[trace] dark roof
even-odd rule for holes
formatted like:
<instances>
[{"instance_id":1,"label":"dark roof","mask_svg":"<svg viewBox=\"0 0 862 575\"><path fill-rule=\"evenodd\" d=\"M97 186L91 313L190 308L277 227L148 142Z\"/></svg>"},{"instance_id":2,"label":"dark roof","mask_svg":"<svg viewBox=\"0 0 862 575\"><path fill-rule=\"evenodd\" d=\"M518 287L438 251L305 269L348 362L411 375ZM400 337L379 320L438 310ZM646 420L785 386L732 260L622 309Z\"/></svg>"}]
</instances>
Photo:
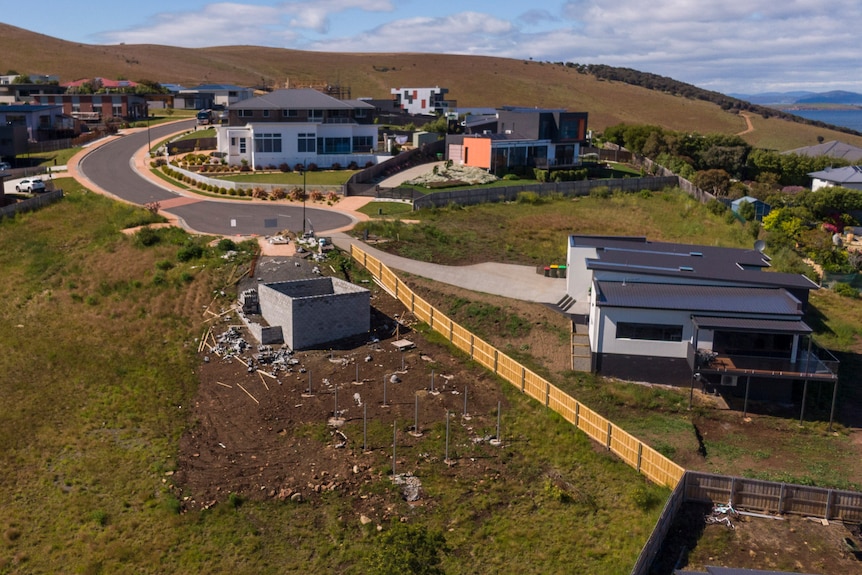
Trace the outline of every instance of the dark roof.
<instances>
[{"instance_id":1,"label":"dark roof","mask_svg":"<svg viewBox=\"0 0 862 575\"><path fill-rule=\"evenodd\" d=\"M570 239L570 247L595 247L597 252L596 258L586 259L587 269L654 276L679 278L690 283L722 283L769 287L782 287L790 289L813 289L818 286L803 275L774 272L765 273L761 269L769 267L769 257L755 249L745 249L677 243L651 242L642 237L600 236L588 236L572 235Z\"/></svg>"},{"instance_id":2,"label":"dark roof","mask_svg":"<svg viewBox=\"0 0 862 575\"><path fill-rule=\"evenodd\" d=\"M13 104L11 105L6 105L0 106L0 113L28 113L59 108L62 109L63 105L59 104Z\"/></svg>"},{"instance_id":3,"label":"dark roof","mask_svg":"<svg viewBox=\"0 0 862 575\"><path fill-rule=\"evenodd\" d=\"M750 318L739 318L694 316L692 319L695 326L701 329L711 329L728 330L744 332L768 333L784 333L809 334L814 331L804 322L800 320L773 320Z\"/></svg>"},{"instance_id":4,"label":"dark roof","mask_svg":"<svg viewBox=\"0 0 862 575\"><path fill-rule=\"evenodd\" d=\"M248 99L232 105L230 109L319 109L323 110L346 109L376 109L373 105L367 102L358 100L340 100L313 89L280 89L264 95Z\"/></svg>"},{"instance_id":5,"label":"dark roof","mask_svg":"<svg viewBox=\"0 0 862 575\"><path fill-rule=\"evenodd\" d=\"M595 281L596 297L598 306L674 310L689 310L693 312L706 312L725 313L731 310L735 313L762 314L790 316L797 318L802 314L800 301L782 288L760 288L682 284L605 281Z\"/></svg>"}]
</instances>

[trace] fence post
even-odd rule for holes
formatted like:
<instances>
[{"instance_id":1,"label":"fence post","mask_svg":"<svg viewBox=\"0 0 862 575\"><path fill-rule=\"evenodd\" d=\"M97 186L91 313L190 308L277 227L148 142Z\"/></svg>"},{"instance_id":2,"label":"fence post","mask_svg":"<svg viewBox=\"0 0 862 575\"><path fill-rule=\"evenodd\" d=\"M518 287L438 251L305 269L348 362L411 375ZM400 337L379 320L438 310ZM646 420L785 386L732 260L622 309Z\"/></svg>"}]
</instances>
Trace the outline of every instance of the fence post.
<instances>
[{"instance_id":1,"label":"fence post","mask_svg":"<svg viewBox=\"0 0 862 575\"><path fill-rule=\"evenodd\" d=\"M398 277L396 277L395 282L395 291L394 289L395 294L395 298L396 300L399 299L399 292L398 288L400 280Z\"/></svg>"},{"instance_id":2,"label":"fence post","mask_svg":"<svg viewBox=\"0 0 862 575\"><path fill-rule=\"evenodd\" d=\"M496 375L498 372L498 351L495 347L494 352L494 357L493 370Z\"/></svg>"},{"instance_id":3,"label":"fence post","mask_svg":"<svg viewBox=\"0 0 862 575\"><path fill-rule=\"evenodd\" d=\"M784 499L785 491L785 483L782 482L781 484L779 497L778 508L777 512L779 515L783 514Z\"/></svg>"},{"instance_id":4,"label":"fence post","mask_svg":"<svg viewBox=\"0 0 862 575\"><path fill-rule=\"evenodd\" d=\"M411 302L410 311L413 313L415 313L415 292L412 292L411 290Z\"/></svg>"},{"instance_id":5,"label":"fence post","mask_svg":"<svg viewBox=\"0 0 862 575\"><path fill-rule=\"evenodd\" d=\"M581 405L579 401L576 401L575 408L575 426L577 430L579 427L580 405Z\"/></svg>"},{"instance_id":6,"label":"fence post","mask_svg":"<svg viewBox=\"0 0 862 575\"><path fill-rule=\"evenodd\" d=\"M545 407L549 407L550 389L550 382L546 382L545 401Z\"/></svg>"},{"instance_id":7,"label":"fence post","mask_svg":"<svg viewBox=\"0 0 862 575\"><path fill-rule=\"evenodd\" d=\"M521 369L521 390L523 394L525 391L525 376L526 370L524 366L522 366Z\"/></svg>"},{"instance_id":8,"label":"fence post","mask_svg":"<svg viewBox=\"0 0 862 575\"><path fill-rule=\"evenodd\" d=\"M474 336L471 332L470 339L470 358L474 360Z\"/></svg>"},{"instance_id":9,"label":"fence post","mask_svg":"<svg viewBox=\"0 0 862 575\"><path fill-rule=\"evenodd\" d=\"M732 508L733 506L733 501L734 497L735 487L736 478L732 476L731 480L731 484L728 503Z\"/></svg>"},{"instance_id":10,"label":"fence post","mask_svg":"<svg viewBox=\"0 0 862 575\"><path fill-rule=\"evenodd\" d=\"M449 336L449 340L451 344L453 341L453 322L451 318L450 317Z\"/></svg>"},{"instance_id":11,"label":"fence post","mask_svg":"<svg viewBox=\"0 0 862 575\"><path fill-rule=\"evenodd\" d=\"M612 424L610 421L609 421L607 425L607 449L611 451Z\"/></svg>"},{"instance_id":12,"label":"fence post","mask_svg":"<svg viewBox=\"0 0 862 575\"><path fill-rule=\"evenodd\" d=\"M829 521L831 514L831 507L834 491L830 488L827 494L826 508L825 519Z\"/></svg>"},{"instance_id":13,"label":"fence post","mask_svg":"<svg viewBox=\"0 0 862 575\"><path fill-rule=\"evenodd\" d=\"M637 464L637 470L640 474L641 470L642 458L643 444L642 442L638 442Z\"/></svg>"},{"instance_id":14,"label":"fence post","mask_svg":"<svg viewBox=\"0 0 862 575\"><path fill-rule=\"evenodd\" d=\"M433 330L434 327L434 308L433 306L429 306L430 310L429 325Z\"/></svg>"}]
</instances>

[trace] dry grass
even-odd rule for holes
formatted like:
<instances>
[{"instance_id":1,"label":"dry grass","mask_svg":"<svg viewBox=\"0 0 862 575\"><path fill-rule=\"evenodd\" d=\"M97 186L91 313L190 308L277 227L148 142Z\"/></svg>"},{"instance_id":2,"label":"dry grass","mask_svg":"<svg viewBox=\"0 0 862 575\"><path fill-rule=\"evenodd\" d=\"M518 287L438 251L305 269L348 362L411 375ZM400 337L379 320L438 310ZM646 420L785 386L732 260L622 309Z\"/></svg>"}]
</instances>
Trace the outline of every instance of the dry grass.
<instances>
[{"instance_id":1,"label":"dry grass","mask_svg":"<svg viewBox=\"0 0 862 575\"><path fill-rule=\"evenodd\" d=\"M58 74L63 82L96 76L112 78L145 79L189 85L220 82L251 86L265 82L276 87L338 83L351 89L351 96L389 99L391 87L437 85L446 86L461 107L514 105L553 107L588 111L590 128L599 132L619 122L652 124L679 131L734 134L746 130L744 118L704 101L687 99L616 82L603 81L556 64L493 57L405 53L361 54L310 52L251 46L227 46L193 49L156 45L86 45L55 39L0 23L0 50L7 68ZM743 136L754 145L782 150L817 143L817 135L862 146L862 138L779 120L766 120L754 115L755 131Z\"/></svg>"}]
</instances>

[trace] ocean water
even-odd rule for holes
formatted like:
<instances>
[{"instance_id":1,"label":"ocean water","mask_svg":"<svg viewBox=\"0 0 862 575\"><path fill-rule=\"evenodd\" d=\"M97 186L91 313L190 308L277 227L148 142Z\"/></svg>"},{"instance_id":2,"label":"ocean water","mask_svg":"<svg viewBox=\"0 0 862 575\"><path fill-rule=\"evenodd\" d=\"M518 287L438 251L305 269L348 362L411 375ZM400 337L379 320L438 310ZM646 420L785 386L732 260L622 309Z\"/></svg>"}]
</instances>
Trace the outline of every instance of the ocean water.
<instances>
[{"instance_id":1,"label":"ocean water","mask_svg":"<svg viewBox=\"0 0 862 575\"><path fill-rule=\"evenodd\" d=\"M862 132L862 109L850 109L848 110L785 110L789 113L811 120L819 121L837 126L841 126Z\"/></svg>"}]
</instances>

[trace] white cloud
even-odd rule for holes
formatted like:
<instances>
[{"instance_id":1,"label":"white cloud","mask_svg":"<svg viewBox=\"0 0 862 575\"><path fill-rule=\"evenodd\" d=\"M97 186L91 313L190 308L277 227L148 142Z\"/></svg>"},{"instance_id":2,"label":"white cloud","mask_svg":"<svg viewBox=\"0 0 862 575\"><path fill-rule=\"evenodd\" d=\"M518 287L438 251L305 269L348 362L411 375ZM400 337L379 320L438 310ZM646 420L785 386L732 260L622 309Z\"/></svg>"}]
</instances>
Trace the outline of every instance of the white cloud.
<instances>
[{"instance_id":1,"label":"white cloud","mask_svg":"<svg viewBox=\"0 0 862 575\"><path fill-rule=\"evenodd\" d=\"M410 0L301 0L267 4L267 0L210 3L198 11L162 12L134 28L101 34L100 40L112 43L155 43L190 47L243 44L338 52L417 52L488 55L621 66L659 74L718 91L752 91L772 89L789 84L803 88L840 85L852 90L861 85L856 23L862 20L862 4L857 0L785 0L654 0L646 4L639 0L620 0L610 3L593 0L572 0L553 5L516 7L496 0L471 0L470 11L452 12L455 0L437 0L434 4Z\"/></svg>"}]
</instances>

